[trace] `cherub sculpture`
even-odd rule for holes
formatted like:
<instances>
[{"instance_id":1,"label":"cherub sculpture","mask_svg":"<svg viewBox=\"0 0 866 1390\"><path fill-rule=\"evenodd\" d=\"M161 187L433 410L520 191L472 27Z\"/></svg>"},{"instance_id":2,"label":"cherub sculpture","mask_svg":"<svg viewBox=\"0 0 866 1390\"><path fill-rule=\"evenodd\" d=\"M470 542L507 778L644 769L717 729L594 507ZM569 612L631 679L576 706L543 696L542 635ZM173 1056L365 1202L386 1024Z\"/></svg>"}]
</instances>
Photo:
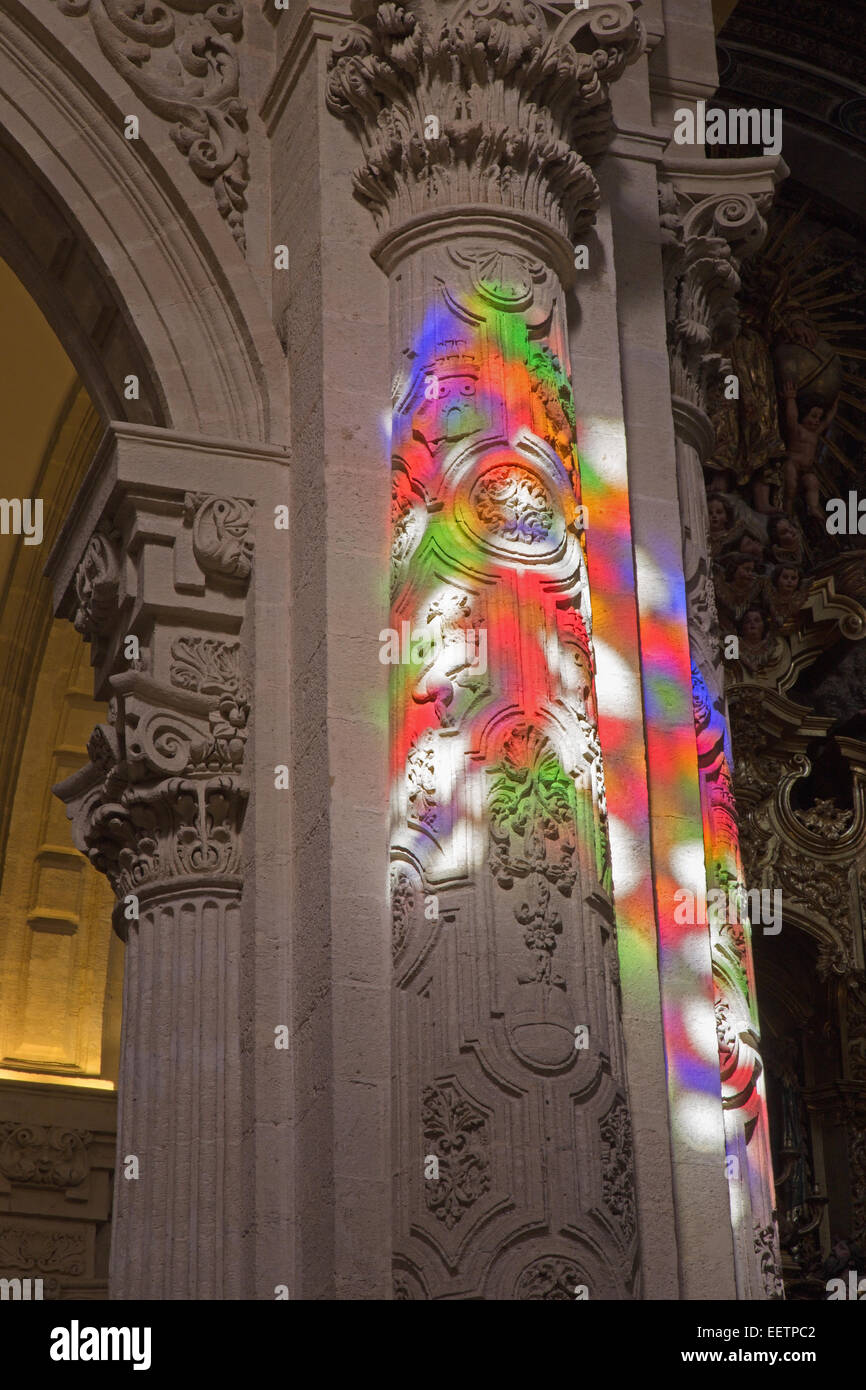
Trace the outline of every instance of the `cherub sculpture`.
<instances>
[{"instance_id":1,"label":"cherub sculpture","mask_svg":"<svg viewBox=\"0 0 866 1390\"><path fill-rule=\"evenodd\" d=\"M782 392L785 403L785 432L788 451L783 464L784 503L787 514L792 514L798 490L802 489L808 514L824 522L825 516L820 507L818 478L815 469L815 460L820 437L828 428L835 416L836 402L828 412L816 405L809 408L801 417L797 404L797 384L789 379L783 383Z\"/></svg>"}]
</instances>

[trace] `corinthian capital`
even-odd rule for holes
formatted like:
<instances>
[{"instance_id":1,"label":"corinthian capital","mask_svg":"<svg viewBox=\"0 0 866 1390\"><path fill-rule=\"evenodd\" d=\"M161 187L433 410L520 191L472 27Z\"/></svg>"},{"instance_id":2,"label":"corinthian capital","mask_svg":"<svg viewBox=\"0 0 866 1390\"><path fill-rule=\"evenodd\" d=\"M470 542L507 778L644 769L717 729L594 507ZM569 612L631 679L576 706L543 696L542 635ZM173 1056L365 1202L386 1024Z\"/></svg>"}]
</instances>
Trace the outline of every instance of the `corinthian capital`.
<instances>
[{"instance_id":1,"label":"corinthian capital","mask_svg":"<svg viewBox=\"0 0 866 1390\"><path fill-rule=\"evenodd\" d=\"M333 42L327 95L328 107L358 135L366 158L355 174L355 195L370 208L385 233L410 219L463 207L516 209L534 215L568 238L590 223L599 201L598 183L586 161L603 150L610 134L609 87L642 50L643 34L631 4L616 2L576 11L572 3L529 3L517 0L411 0L405 5L354 0L355 22Z\"/></svg>"},{"instance_id":2,"label":"corinthian capital","mask_svg":"<svg viewBox=\"0 0 866 1390\"><path fill-rule=\"evenodd\" d=\"M53 789L66 806L76 845L108 879L119 901L113 918L119 934L126 936L131 895L136 915L170 896L189 901L197 894L239 895L242 881L242 829L248 792L243 772L251 696L243 631L254 560L253 502L220 489L218 479L223 450L152 430L116 427L98 459L99 484L92 499L83 499L49 564L55 576L58 615L71 619L91 649L96 697L108 701L108 718L89 736L87 764Z\"/></svg>"}]
</instances>

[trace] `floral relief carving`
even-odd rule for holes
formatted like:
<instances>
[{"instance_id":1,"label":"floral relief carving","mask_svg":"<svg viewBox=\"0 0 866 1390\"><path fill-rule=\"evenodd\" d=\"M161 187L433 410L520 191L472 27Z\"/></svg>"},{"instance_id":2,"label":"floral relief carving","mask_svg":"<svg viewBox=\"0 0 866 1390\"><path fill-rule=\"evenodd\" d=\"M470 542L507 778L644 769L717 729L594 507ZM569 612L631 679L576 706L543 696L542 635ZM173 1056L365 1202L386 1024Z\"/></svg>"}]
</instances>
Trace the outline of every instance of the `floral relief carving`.
<instances>
[{"instance_id":1,"label":"floral relief carving","mask_svg":"<svg viewBox=\"0 0 866 1390\"><path fill-rule=\"evenodd\" d=\"M242 251L245 247L244 229L245 191L249 181L246 107L239 98L239 64L236 42L242 37L243 0L91 0L55 0L63 14L76 17L88 14L102 53L150 111L163 120L172 122L170 136L198 178L212 187L217 206Z\"/></svg>"},{"instance_id":2,"label":"floral relief carving","mask_svg":"<svg viewBox=\"0 0 866 1390\"><path fill-rule=\"evenodd\" d=\"M0 1123L0 1172L8 1181L42 1187L65 1189L80 1185L89 1174L90 1166L87 1148L93 1137L90 1131L67 1129L61 1126L45 1126L8 1121Z\"/></svg>"},{"instance_id":3,"label":"floral relief carving","mask_svg":"<svg viewBox=\"0 0 866 1390\"><path fill-rule=\"evenodd\" d=\"M502 888L511 889L516 880L527 880L528 898L513 912L519 924L525 927L524 943L535 959L532 971L520 977L520 983L537 982L565 989L566 981L554 968L554 955L563 924L559 913L551 907L551 888L568 897L576 881L574 822L571 785L549 740L531 724L517 724L504 742L502 759L492 770L493 779L490 792L490 872Z\"/></svg>"},{"instance_id":4,"label":"floral relief carving","mask_svg":"<svg viewBox=\"0 0 866 1390\"><path fill-rule=\"evenodd\" d=\"M487 471L473 488L472 497L477 515L489 533L510 541L516 541L531 545L546 540L554 524L554 512L550 497L540 480L528 470L515 466L503 466Z\"/></svg>"},{"instance_id":5,"label":"floral relief carving","mask_svg":"<svg viewBox=\"0 0 866 1390\"><path fill-rule=\"evenodd\" d=\"M84 1231L56 1231L26 1230L12 1226L0 1226L0 1270L8 1276L30 1276L41 1272L77 1276L86 1273L86 1245Z\"/></svg>"},{"instance_id":6,"label":"floral relief carving","mask_svg":"<svg viewBox=\"0 0 866 1390\"><path fill-rule=\"evenodd\" d=\"M545 1256L535 1260L522 1271L516 1285L515 1296L518 1300L535 1301L574 1301L577 1289L585 1280L579 1268L573 1261L557 1256Z\"/></svg>"},{"instance_id":7,"label":"floral relief carving","mask_svg":"<svg viewBox=\"0 0 866 1390\"><path fill-rule=\"evenodd\" d=\"M405 563L417 539L417 526L414 509L409 494L408 481L405 474L395 469L392 473L391 494L391 541L390 564L390 592L392 599L397 592Z\"/></svg>"},{"instance_id":8,"label":"floral relief carving","mask_svg":"<svg viewBox=\"0 0 866 1390\"><path fill-rule=\"evenodd\" d=\"M396 957L405 944L416 900L415 887L409 875L405 870L392 868L391 877L392 939L392 954Z\"/></svg>"},{"instance_id":9,"label":"floral relief carving","mask_svg":"<svg viewBox=\"0 0 866 1390\"><path fill-rule=\"evenodd\" d=\"M633 1144L631 1124L628 1108L624 1100L618 1099L600 1123L602 1154L602 1195L605 1206L618 1223L626 1241L631 1240L637 1226L633 1162Z\"/></svg>"},{"instance_id":10,"label":"floral relief carving","mask_svg":"<svg viewBox=\"0 0 866 1390\"><path fill-rule=\"evenodd\" d=\"M422 1121L426 1155L433 1154L438 1159L439 1179L424 1179L425 1200L428 1210L450 1231L461 1221L469 1209L489 1190L491 1183L490 1128L488 1117L472 1103L455 1081L449 1080L425 1087L422 1099Z\"/></svg>"},{"instance_id":11,"label":"floral relief carving","mask_svg":"<svg viewBox=\"0 0 866 1390\"><path fill-rule=\"evenodd\" d=\"M431 732L426 730L411 747L407 757L407 782L410 817L423 825L435 828L438 818L436 778L435 773L435 749Z\"/></svg>"}]
</instances>

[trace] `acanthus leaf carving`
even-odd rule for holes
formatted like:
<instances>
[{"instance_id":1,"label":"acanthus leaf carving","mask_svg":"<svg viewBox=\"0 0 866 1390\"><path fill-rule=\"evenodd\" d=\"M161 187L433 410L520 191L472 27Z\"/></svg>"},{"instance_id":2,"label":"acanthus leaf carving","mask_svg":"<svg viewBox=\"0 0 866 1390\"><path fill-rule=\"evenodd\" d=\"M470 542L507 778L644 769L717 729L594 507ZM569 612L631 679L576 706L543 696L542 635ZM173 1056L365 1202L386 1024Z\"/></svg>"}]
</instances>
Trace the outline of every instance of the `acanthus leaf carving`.
<instances>
[{"instance_id":1,"label":"acanthus leaf carving","mask_svg":"<svg viewBox=\"0 0 866 1390\"><path fill-rule=\"evenodd\" d=\"M568 16L552 29L542 8L522 0L462 0L446 17L432 0L410 10L391 3L372 8L334 40L329 60L327 107L359 135L366 161L355 173L355 194L381 222L400 220L454 202L512 207L519 186L520 204L568 237L591 220L599 201L598 184L586 160L604 149L610 130L609 87L641 52L644 33L630 5L614 2L600 11Z\"/></svg>"}]
</instances>

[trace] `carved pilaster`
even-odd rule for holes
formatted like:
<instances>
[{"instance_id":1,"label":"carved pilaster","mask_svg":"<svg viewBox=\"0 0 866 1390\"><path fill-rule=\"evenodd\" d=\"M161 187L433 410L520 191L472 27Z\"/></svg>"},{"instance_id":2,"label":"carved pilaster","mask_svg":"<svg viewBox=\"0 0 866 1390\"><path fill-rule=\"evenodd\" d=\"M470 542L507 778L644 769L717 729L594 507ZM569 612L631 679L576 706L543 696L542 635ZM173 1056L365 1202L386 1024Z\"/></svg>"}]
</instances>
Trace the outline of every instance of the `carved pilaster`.
<instances>
[{"instance_id":1,"label":"carved pilaster","mask_svg":"<svg viewBox=\"0 0 866 1390\"><path fill-rule=\"evenodd\" d=\"M733 172L720 173L717 190L709 191L704 170L670 168L660 187L660 223L662 231L667 316L693 689L693 703L701 788L707 892L722 890L726 903L738 902L737 912L708 910L719 1061L738 1293L744 1298L781 1297L771 1157L756 1004L750 930L743 908L744 880L718 617L711 568L706 497L701 463L711 455L715 436L707 404L723 373L731 369L726 355L739 330L738 294L740 261L760 247L766 234L765 215L772 197L773 170L748 160L751 178L740 188Z\"/></svg>"},{"instance_id":2,"label":"carved pilaster","mask_svg":"<svg viewBox=\"0 0 866 1390\"><path fill-rule=\"evenodd\" d=\"M246 499L160 484L157 471L127 464L143 447L135 431L104 449L101 465L110 482L90 535L73 522L52 563L62 571L60 610L91 644L97 696L108 700L108 720L95 728L88 743L89 764L53 789L66 804L76 844L108 879L117 898L113 925L127 942L119 1097L118 1163L111 1274L113 1298L237 1298L241 1287L239 1157L240 1113L240 908L243 883L242 829L248 793L244 767L251 698L245 668L243 621L252 564L251 505ZM143 457L159 449L152 440Z\"/></svg>"},{"instance_id":3,"label":"carved pilaster","mask_svg":"<svg viewBox=\"0 0 866 1390\"><path fill-rule=\"evenodd\" d=\"M393 670L391 764L392 947L395 966L396 1298L572 1299L580 1283L595 1297L634 1297L638 1262L635 1192L602 761L596 721L592 632L563 286L573 275L572 235L592 219L599 192L586 158L602 147L609 122L607 85L640 50L640 30L629 6L532 5L516 0L459 0L458 4L356 5L359 23L334 44L329 106L357 132L365 155L355 187L383 231L373 254L390 278L393 341L391 627L427 638Z\"/></svg>"}]
</instances>

